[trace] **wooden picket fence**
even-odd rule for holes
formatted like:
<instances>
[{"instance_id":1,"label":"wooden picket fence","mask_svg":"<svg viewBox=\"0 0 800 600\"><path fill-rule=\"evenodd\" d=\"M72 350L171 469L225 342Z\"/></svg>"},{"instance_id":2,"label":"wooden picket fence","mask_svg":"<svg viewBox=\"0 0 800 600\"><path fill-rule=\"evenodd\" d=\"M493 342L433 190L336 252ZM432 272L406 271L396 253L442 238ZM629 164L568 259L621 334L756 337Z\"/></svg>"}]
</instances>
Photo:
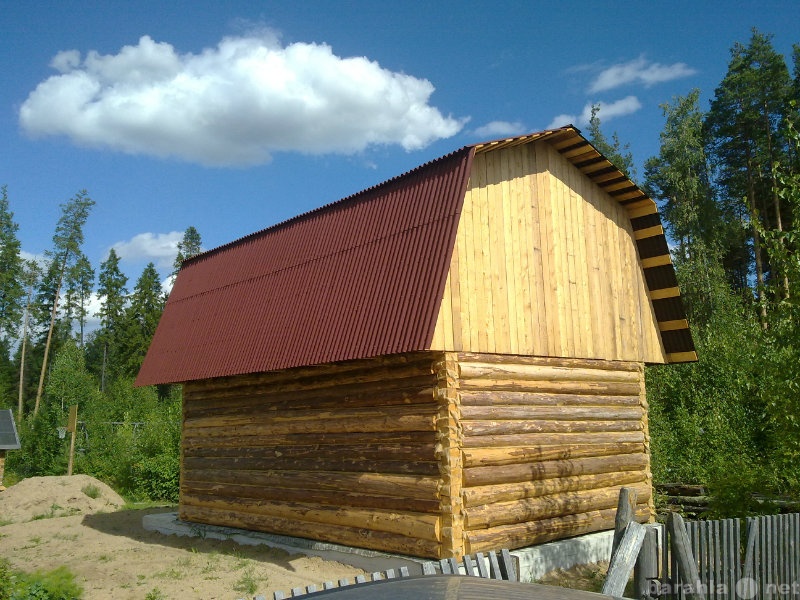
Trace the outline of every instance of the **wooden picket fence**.
<instances>
[{"instance_id":1,"label":"wooden picket fence","mask_svg":"<svg viewBox=\"0 0 800 600\"><path fill-rule=\"evenodd\" d=\"M689 521L685 523L692 557L695 562L703 596L708 600L800 600L800 513L794 513L741 519L728 519L708 521ZM669 551L672 545L667 528L661 525L658 537L666 542L660 545L660 580L662 596L670 596L676 600L688 600L698 597L688 585L688 580L680 570L674 552ZM657 592L655 586L650 591Z\"/></svg>"}]
</instances>

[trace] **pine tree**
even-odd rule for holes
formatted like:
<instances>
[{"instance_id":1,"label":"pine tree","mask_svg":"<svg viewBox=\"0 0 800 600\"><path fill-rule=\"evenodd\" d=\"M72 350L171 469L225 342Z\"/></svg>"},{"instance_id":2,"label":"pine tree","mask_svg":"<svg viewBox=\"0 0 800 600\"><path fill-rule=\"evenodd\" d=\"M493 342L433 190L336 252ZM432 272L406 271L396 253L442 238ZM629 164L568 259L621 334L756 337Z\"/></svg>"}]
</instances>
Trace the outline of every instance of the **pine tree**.
<instances>
[{"instance_id":1,"label":"pine tree","mask_svg":"<svg viewBox=\"0 0 800 600\"><path fill-rule=\"evenodd\" d=\"M661 105L667 122L660 136L660 155L648 159L645 164L646 183L645 187L651 197L660 202L661 210L668 232L678 245L673 257L680 274L689 273L681 290L693 324L699 325L708 321L720 286L724 284L720 270L721 250L727 245L726 232L729 228L722 220L715 203L709 179L709 170L705 153L702 127L703 115L698 107L699 90L693 90L688 96L675 98L673 103Z\"/></svg>"},{"instance_id":2,"label":"pine tree","mask_svg":"<svg viewBox=\"0 0 800 600\"><path fill-rule=\"evenodd\" d=\"M24 311L22 335L22 340L20 345L18 399L18 422L22 420L24 413L25 374L26 358L26 353L28 342L28 338L29 320L31 312L33 295L33 291L40 275L40 269L38 264L34 261L25 261L22 278L23 285L26 290L27 298Z\"/></svg>"},{"instance_id":3,"label":"pine tree","mask_svg":"<svg viewBox=\"0 0 800 600\"><path fill-rule=\"evenodd\" d=\"M84 348L84 336L86 321L88 314L88 305L94 285L95 273L87 257L82 253L69 270L67 276L67 289L65 305L67 327L71 330L73 321L78 321L78 341L80 348Z\"/></svg>"},{"instance_id":4,"label":"pine tree","mask_svg":"<svg viewBox=\"0 0 800 600\"><path fill-rule=\"evenodd\" d=\"M737 42L731 50L731 60L725 77L717 88L705 123L708 136L708 152L714 163L722 210L752 224L726 266L730 270L739 272L732 278L736 281L747 281L750 265L747 249L752 243L752 256L756 277L756 292L759 302L762 324L766 327L767 307L764 289L771 265L765 263L758 227L754 226L758 219L767 228L783 229L783 217L772 168L784 153L786 145L780 134L781 124L785 119L790 87L789 76L785 61L774 49L770 37L755 30L747 47Z\"/></svg>"},{"instance_id":5,"label":"pine tree","mask_svg":"<svg viewBox=\"0 0 800 600\"><path fill-rule=\"evenodd\" d=\"M177 275L184 261L195 256L201 252L201 236L195 227L189 226L185 231L181 242L178 243L178 251L173 266L173 275Z\"/></svg>"},{"instance_id":6,"label":"pine tree","mask_svg":"<svg viewBox=\"0 0 800 600\"><path fill-rule=\"evenodd\" d=\"M5 185L0 188L0 340L8 340L17 330L22 311L22 299L24 295L24 290L21 282L22 278L23 263L20 253L20 243L17 237L18 225L13 219L13 212L10 211L7 190Z\"/></svg>"},{"instance_id":7,"label":"pine tree","mask_svg":"<svg viewBox=\"0 0 800 600\"><path fill-rule=\"evenodd\" d=\"M86 191L82 190L66 203L61 205L62 214L57 224L53 240L54 248L46 253L50 263L48 273L51 277L50 281L53 286L51 290L52 296L52 305L48 331L34 409L34 416L38 413L44 388L44 384L49 354L56 326L59 302L62 288L69 269L80 256L80 249L84 241L83 228L91 210L95 203L88 195Z\"/></svg>"},{"instance_id":8,"label":"pine tree","mask_svg":"<svg viewBox=\"0 0 800 600\"><path fill-rule=\"evenodd\" d=\"M157 271L153 263L149 263L137 281L131 297L130 305L125 309L125 330L121 341L122 367L124 373L132 377L137 374L154 334L164 307L164 295Z\"/></svg>"},{"instance_id":9,"label":"pine tree","mask_svg":"<svg viewBox=\"0 0 800 600\"><path fill-rule=\"evenodd\" d=\"M128 291L126 287L128 279L121 271L119 267L119 258L116 252L112 247L106 260L102 263L98 279L98 293L101 301L99 313L101 328L98 335L103 348L103 358L101 370L101 390L105 390L107 368L110 360L114 365L123 321L126 298ZM116 373L116 368L112 369Z\"/></svg>"},{"instance_id":10,"label":"pine tree","mask_svg":"<svg viewBox=\"0 0 800 600\"><path fill-rule=\"evenodd\" d=\"M622 145L616 133L613 133L611 142L608 141L601 128L601 122L599 116L600 107L594 104L591 109L591 117L589 123L588 134L589 140L596 149L602 154L628 178L634 181L636 175L634 167L633 157L629 149L629 144Z\"/></svg>"}]
</instances>

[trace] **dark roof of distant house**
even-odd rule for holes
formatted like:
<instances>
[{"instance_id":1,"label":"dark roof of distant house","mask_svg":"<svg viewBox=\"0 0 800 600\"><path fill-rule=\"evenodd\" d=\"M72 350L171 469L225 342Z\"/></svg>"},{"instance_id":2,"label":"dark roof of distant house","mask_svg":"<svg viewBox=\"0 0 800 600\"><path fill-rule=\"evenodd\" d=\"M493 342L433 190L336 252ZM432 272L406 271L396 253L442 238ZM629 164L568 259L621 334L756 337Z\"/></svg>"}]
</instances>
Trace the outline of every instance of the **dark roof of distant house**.
<instances>
[{"instance_id":1,"label":"dark roof of distant house","mask_svg":"<svg viewBox=\"0 0 800 600\"><path fill-rule=\"evenodd\" d=\"M635 232L661 228L655 203L607 160L572 126L562 128L469 146L364 191L204 253L183 263L137 380L138 385L172 383L423 350L430 346L446 279L474 153L545 139L589 177L628 209ZM658 320L673 323L685 318L680 297L670 293L658 307L658 290L678 289L663 232L637 241L650 292L656 291L654 305ZM694 351L688 327L662 334L667 352Z\"/></svg>"}]
</instances>

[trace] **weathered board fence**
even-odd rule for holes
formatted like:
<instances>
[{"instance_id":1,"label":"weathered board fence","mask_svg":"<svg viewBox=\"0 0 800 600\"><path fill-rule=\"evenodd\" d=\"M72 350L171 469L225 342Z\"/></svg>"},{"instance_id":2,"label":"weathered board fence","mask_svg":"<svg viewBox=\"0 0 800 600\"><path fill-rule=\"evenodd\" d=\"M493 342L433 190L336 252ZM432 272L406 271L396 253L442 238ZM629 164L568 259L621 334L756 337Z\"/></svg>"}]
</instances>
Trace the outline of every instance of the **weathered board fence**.
<instances>
[{"instance_id":1,"label":"weathered board fence","mask_svg":"<svg viewBox=\"0 0 800 600\"><path fill-rule=\"evenodd\" d=\"M702 594L707 600L779 600L800 599L800 513L747 518L744 522L740 519L728 519L708 521L686 521L685 525L692 557L696 566ZM653 525L659 530L659 538L665 542L660 544L660 579L649 585L649 597L669 596L678 600L697 598L696 590L688 585L690 581L679 568L676 553L671 551L672 545L668 528L661 525Z\"/></svg>"}]
</instances>

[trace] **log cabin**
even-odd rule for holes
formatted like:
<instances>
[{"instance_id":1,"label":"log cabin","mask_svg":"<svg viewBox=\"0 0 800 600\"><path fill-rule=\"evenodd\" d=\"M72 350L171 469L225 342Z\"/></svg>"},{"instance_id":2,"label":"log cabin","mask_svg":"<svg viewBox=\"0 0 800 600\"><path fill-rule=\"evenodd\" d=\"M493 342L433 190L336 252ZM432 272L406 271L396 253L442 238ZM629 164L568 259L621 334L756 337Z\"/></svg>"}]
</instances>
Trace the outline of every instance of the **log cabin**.
<instances>
[{"instance_id":1,"label":"log cabin","mask_svg":"<svg viewBox=\"0 0 800 600\"><path fill-rule=\"evenodd\" d=\"M504 547L517 548L613 527L618 491L624 485L638 491L637 517L644 522L653 515L644 365L697 360L657 205L593 147L575 127L567 127L468 146L369 189L191 258L183 264L137 379L139 385L178 383L184 385L179 517L184 520L295 536L421 557L442 558Z\"/></svg>"}]
</instances>

